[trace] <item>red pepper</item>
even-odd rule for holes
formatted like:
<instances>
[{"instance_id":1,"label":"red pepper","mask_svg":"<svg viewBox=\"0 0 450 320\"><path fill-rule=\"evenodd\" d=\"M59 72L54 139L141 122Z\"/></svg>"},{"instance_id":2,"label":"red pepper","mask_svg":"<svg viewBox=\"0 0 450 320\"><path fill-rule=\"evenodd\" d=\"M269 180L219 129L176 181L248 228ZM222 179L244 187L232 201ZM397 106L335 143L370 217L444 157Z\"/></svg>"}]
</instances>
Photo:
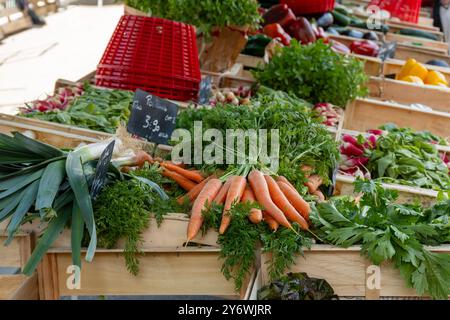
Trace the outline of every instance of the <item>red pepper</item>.
<instances>
[{"instance_id":1,"label":"red pepper","mask_svg":"<svg viewBox=\"0 0 450 320\"><path fill-rule=\"evenodd\" d=\"M331 43L331 49L336 52L338 53L349 54L351 53L350 49L345 45L338 41L332 40Z\"/></svg>"},{"instance_id":2,"label":"red pepper","mask_svg":"<svg viewBox=\"0 0 450 320\"><path fill-rule=\"evenodd\" d=\"M312 26L307 19L303 17L298 17L295 21L291 22L287 28L287 33L288 31L289 35L296 39L303 44L305 44L312 43L316 41L316 36L314 33L313 27Z\"/></svg>"},{"instance_id":3,"label":"red pepper","mask_svg":"<svg viewBox=\"0 0 450 320\"><path fill-rule=\"evenodd\" d=\"M272 24L266 25L263 30L263 33L269 37L274 39L276 38L280 39L282 44L286 46L288 46L289 45L291 41L291 37L285 31L278 23L274 23Z\"/></svg>"},{"instance_id":4,"label":"red pepper","mask_svg":"<svg viewBox=\"0 0 450 320\"><path fill-rule=\"evenodd\" d=\"M291 9L285 4L280 4L272 6L268 11L266 11L263 15L263 26L271 24L276 23L280 24L283 28L287 27L290 23L296 19L296 17Z\"/></svg>"},{"instance_id":5,"label":"red pepper","mask_svg":"<svg viewBox=\"0 0 450 320\"><path fill-rule=\"evenodd\" d=\"M322 39L324 43L329 43L329 37L327 33L326 33L322 27L317 27L317 26L313 24L312 26L314 33L316 37L316 39Z\"/></svg>"},{"instance_id":6,"label":"red pepper","mask_svg":"<svg viewBox=\"0 0 450 320\"><path fill-rule=\"evenodd\" d=\"M375 42L368 40L364 40L366 41L353 41L350 46L351 51L356 54L375 57L378 56L379 50L379 46Z\"/></svg>"}]
</instances>

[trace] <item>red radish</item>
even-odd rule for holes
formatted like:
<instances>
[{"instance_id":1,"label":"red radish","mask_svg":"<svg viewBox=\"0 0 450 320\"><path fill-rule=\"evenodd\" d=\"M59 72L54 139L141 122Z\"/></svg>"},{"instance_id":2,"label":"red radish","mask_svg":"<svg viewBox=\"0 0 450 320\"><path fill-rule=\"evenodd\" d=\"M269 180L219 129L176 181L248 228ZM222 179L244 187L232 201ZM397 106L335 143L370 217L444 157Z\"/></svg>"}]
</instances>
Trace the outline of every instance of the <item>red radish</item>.
<instances>
[{"instance_id":1,"label":"red radish","mask_svg":"<svg viewBox=\"0 0 450 320\"><path fill-rule=\"evenodd\" d=\"M371 129L373 130L367 130L367 132L378 136L383 135L384 131L383 133L383 130L375 129Z\"/></svg>"},{"instance_id":2,"label":"red radish","mask_svg":"<svg viewBox=\"0 0 450 320\"><path fill-rule=\"evenodd\" d=\"M354 145L350 143L343 143L343 144L340 149L341 153L348 156L363 156L364 153L365 152Z\"/></svg>"}]
</instances>

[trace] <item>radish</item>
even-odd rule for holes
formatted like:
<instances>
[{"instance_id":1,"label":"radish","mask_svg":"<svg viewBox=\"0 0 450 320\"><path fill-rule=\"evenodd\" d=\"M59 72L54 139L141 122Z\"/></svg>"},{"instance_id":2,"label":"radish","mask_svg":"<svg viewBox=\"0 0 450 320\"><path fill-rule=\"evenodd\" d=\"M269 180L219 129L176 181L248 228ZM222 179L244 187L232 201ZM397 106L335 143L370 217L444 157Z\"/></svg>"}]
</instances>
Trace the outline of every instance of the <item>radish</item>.
<instances>
[{"instance_id":1,"label":"radish","mask_svg":"<svg viewBox=\"0 0 450 320\"><path fill-rule=\"evenodd\" d=\"M367 130L367 132L373 134L377 136L383 135L384 131L383 133L383 130L375 129L371 129L373 130Z\"/></svg>"}]
</instances>

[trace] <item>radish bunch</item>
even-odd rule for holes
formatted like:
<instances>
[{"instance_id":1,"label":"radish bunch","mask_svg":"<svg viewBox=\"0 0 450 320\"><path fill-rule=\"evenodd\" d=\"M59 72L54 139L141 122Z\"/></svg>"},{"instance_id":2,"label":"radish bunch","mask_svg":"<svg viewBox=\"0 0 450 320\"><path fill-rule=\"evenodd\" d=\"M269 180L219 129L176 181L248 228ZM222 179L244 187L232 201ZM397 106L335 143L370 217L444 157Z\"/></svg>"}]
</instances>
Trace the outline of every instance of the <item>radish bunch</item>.
<instances>
[{"instance_id":1,"label":"radish bunch","mask_svg":"<svg viewBox=\"0 0 450 320\"><path fill-rule=\"evenodd\" d=\"M314 106L313 110L319 113L320 116L324 118L323 124L327 125L328 126L335 127L338 125L340 117L341 117L342 110L339 108L329 103L319 103Z\"/></svg>"},{"instance_id":2,"label":"radish bunch","mask_svg":"<svg viewBox=\"0 0 450 320\"><path fill-rule=\"evenodd\" d=\"M20 109L20 113L45 112L61 110L65 110L75 98L83 94L83 83L79 83L74 87L69 87L59 88L56 94L52 96L47 96L46 100L37 100L26 104L26 107Z\"/></svg>"},{"instance_id":3,"label":"radish bunch","mask_svg":"<svg viewBox=\"0 0 450 320\"><path fill-rule=\"evenodd\" d=\"M444 162L447 166L449 170L449 176L450 174L450 156L445 152L443 153L441 153L441 157Z\"/></svg>"},{"instance_id":4,"label":"radish bunch","mask_svg":"<svg viewBox=\"0 0 450 320\"><path fill-rule=\"evenodd\" d=\"M357 138L348 134L344 134L342 138L342 144L340 148L341 158L340 171L347 175L355 176L368 179L371 179L370 173L366 167L369 161L370 152L376 148L378 137L384 132L381 130L369 130L367 137L360 136Z\"/></svg>"}]
</instances>

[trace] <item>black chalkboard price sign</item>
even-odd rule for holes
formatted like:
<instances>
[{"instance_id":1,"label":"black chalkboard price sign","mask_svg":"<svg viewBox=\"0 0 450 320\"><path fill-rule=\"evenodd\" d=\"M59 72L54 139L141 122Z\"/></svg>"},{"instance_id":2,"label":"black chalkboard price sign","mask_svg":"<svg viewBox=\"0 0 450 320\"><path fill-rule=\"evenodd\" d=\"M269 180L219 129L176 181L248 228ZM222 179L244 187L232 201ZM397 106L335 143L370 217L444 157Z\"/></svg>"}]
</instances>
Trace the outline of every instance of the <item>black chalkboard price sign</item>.
<instances>
[{"instance_id":1,"label":"black chalkboard price sign","mask_svg":"<svg viewBox=\"0 0 450 320\"><path fill-rule=\"evenodd\" d=\"M142 90L138 89L135 93L130 118L127 127L128 132L129 132L156 144L167 144L175 127L178 110L178 105L169 101L150 94Z\"/></svg>"}]
</instances>

